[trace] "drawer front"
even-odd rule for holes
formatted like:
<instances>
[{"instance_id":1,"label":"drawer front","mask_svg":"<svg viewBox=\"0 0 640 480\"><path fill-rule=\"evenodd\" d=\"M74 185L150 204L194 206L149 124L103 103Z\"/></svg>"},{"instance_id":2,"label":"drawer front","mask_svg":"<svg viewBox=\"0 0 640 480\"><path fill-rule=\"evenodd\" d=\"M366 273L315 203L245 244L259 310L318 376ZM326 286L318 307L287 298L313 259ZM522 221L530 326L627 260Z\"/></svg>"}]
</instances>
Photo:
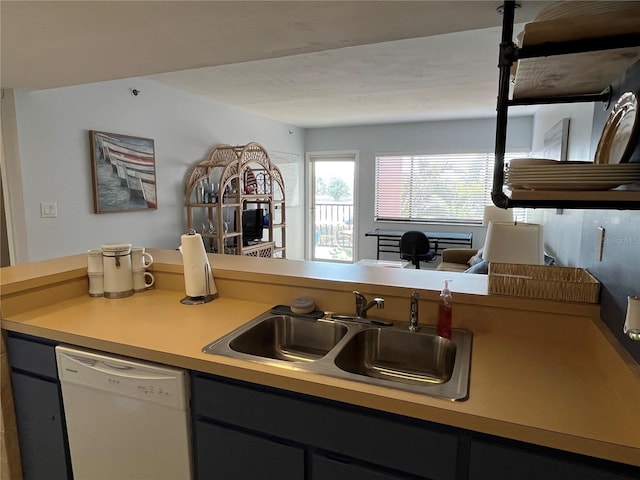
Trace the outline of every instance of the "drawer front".
<instances>
[{"instance_id":1,"label":"drawer front","mask_svg":"<svg viewBox=\"0 0 640 480\"><path fill-rule=\"evenodd\" d=\"M242 432L201 421L195 421L195 434L197 479L236 480L301 480L305 478L305 454L302 448L294 447Z\"/></svg>"},{"instance_id":2,"label":"drawer front","mask_svg":"<svg viewBox=\"0 0 640 480\"><path fill-rule=\"evenodd\" d=\"M314 455L312 459L312 476L313 480L402 480L403 477L399 477L391 474L380 472L364 466L353 464L319 455Z\"/></svg>"},{"instance_id":3,"label":"drawer front","mask_svg":"<svg viewBox=\"0 0 640 480\"><path fill-rule=\"evenodd\" d=\"M435 425L334 403L233 382L220 381L208 376L194 375L193 397L195 414L304 444L394 469L438 480L455 479L458 439L456 433Z\"/></svg>"},{"instance_id":4,"label":"drawer front","mask_svg":"<svg viewBox=\"0 0 640 480\"><path fill-rule=\"evenodd\" d=\"M628 480L640 478L640 468L611 463L583 457L564 452L544 449L531 446L530 448L487 440L477 440L473 439L471 447L469 480L510 480L514 479L527 480Z\"/></svg>"},{"instance_id":5,"label":"drawer front","mask_svg":"<svg viewBox=\"0 0 640 480\"><path fill-rule=\"evenodd\" d=\"M7 346L9 362L12 369L17 369L45 377L57 380L58 378L55 354L55 346L34 341L20 337L9 335L7 339Z\"/></svg>"}]
</instances>

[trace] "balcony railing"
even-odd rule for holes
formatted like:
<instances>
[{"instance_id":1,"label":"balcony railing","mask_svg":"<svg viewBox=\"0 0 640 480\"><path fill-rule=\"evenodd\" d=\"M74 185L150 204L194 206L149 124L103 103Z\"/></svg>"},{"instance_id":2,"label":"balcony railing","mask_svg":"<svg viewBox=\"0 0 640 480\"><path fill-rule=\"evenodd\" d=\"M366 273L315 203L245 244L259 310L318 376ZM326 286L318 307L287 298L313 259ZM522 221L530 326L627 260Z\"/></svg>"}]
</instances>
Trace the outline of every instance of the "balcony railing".
<instances>
[{"instance_id":1,"label":"balcony railing","mask_svg":"<svg viewBox=\"0 0 640 480\"><path fill-rule=\"evenodd\" d=\"M315 205L315 257L320 259L348 261L352 261L353 257L353 205L346 203L324 203Z\"/></svg>"}]
</instances>

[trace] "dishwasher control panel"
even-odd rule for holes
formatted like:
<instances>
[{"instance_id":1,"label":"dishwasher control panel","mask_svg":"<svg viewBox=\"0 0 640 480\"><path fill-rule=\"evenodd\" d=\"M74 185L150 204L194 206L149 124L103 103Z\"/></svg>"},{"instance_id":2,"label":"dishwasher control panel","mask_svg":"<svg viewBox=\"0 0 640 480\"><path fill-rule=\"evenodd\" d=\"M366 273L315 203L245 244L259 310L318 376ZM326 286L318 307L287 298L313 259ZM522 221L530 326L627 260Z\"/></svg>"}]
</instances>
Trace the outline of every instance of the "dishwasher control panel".
<instances>
[{"instance_id":1,"label":"dishwasher control panel","mask_svg":"<svg viewBox=\"0 0 640 480\"><path fill-rule=\"evenodd\" d=\"M87 351L58 346L56 350L59 377L61 381L133 397L179 409L186 408L187 400L184 393L187 387L188 380L186 371L169 367L131 360L120 357L107 356L96 352Z\"/></svg>"}]
</instances>

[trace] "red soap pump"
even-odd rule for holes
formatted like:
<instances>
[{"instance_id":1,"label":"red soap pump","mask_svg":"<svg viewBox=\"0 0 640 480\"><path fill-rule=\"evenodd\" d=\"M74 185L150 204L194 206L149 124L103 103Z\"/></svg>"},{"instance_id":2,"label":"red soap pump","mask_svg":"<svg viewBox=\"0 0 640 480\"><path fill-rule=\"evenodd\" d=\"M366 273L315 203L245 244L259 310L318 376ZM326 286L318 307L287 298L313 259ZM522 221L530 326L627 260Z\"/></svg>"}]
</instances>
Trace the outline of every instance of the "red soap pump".
<instances>
[{"instance_id":1,"label":"red soap pump","mask_svg":"<svg viewBox=\"0 0 640 480\"><path fill-rule=\"evenodd\" d=\"M440 294L441 302L439 305L437 329L437 333L442 337L449 339L451 338L452 316L451 306L452 296L448 287L450 280L444 280L444 287Z\"/></svg>"}]
</instances>

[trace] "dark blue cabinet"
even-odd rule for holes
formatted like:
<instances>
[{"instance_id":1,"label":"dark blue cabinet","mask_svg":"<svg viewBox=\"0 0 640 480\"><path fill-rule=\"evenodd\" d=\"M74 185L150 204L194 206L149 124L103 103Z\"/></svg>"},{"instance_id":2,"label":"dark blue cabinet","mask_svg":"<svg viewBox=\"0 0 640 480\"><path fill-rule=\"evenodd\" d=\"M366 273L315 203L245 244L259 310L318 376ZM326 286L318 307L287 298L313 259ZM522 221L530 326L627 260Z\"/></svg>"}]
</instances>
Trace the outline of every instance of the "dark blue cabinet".
<instances>
[{"instance_id":1,"label":"dark blue cabinet","mask_svg":"<svg viewBox=\"0 0 640 480\"><path fill-rule=\"evenodd\" d=\"M313 397L194 372L192 389L195 421L218 423L249 436L271 438L305 451L304 475L295 478L302 480L398 480L402 479L459 480L628 480L640 478L640 468L505 439ZM238 443L237 448L249 459L261 449L260 442L243 442L256 450L250 453ZM201 478L213 478L215 464L203 464ZM205 442L212 443L211 436L202 435L196 427L195 443ZM271 468L283 468L271 463L265 462Z\"/></svg>"},{"instance_id":2,"label":"dark blue cabinet","mask_svg":"<svg viewBox=\"0 0 640 480\"><path fill-rule=\"evenodd\" d=\"M196 470L198 479L227 480L295 480L304 479L304 452L302 448L283 444L266 438L202 421L196 421L194 427L194 434L197 440L196 445Z\"/></svg>"},{"instance_id":3,"label":"dark blue cabinet","mask_svg":"<svg viewBox=\"0 0 640 480\"><path fill-rule=\"evenodd\" d=\"M332 458L322 455L317 454L312 457L311 473L312 472L311 478L314 480L403 480L407 477L386 472L382 472L373 468L352 463L345 460Z\"/></svg>"},{"instance_id":4,"label":"dark blue cabinet","mask_svg":"<svg viewBox=\"0 0 640 480\"><path fill-rule=\"evenodd\" d=\"M358 478L376 480L404 478L402 475L433 480L458 480L458 434L455 429L371 410L220 378L194 373L192 377L193 412L196 422L210 422L251 435L269 437L295 446L307 452L305 467L307 474L313 470L308 459L316 452L332 452L346 459L353 459L353 463L331 461L319 462L320 470L311 477L327 478L328 471L359 471ZM196 461L200 479L212 477L216 466L199 457L210 455L209 450L201 453L200 442L212 443L211 436L202 434L202 427L196 426L194 439L198 454ZM244 449L245 462L254 457L255 452ZM299 480L310 478L300 474ZM384 476L380 471L389 472Z\"/></svg>"},{"instance_id":5,"label":"dark blue cabinet","mask_svg":"<svg viewBox=\"0 0 640 480\"><path fill-rule=\"evenodd\" d=\"M31 338L12 334L7 337L7 346L19 439L24 480L64 480L72 478L69 453L59 384L55 359L55 345Z\"/></svg>"},{"instance_id":6,"label":"dark blue cabinet","mask_svg":"<svg viewBox=\"0 0 640 480\"><path fill-rule=\"evenodd\" d=\"M474 439L471 444L469 480L516 480L636 480L640 478L640 468L628 466L545 448L538 447L521 443L483 437Z\"/></svg>"}]
</instances>

